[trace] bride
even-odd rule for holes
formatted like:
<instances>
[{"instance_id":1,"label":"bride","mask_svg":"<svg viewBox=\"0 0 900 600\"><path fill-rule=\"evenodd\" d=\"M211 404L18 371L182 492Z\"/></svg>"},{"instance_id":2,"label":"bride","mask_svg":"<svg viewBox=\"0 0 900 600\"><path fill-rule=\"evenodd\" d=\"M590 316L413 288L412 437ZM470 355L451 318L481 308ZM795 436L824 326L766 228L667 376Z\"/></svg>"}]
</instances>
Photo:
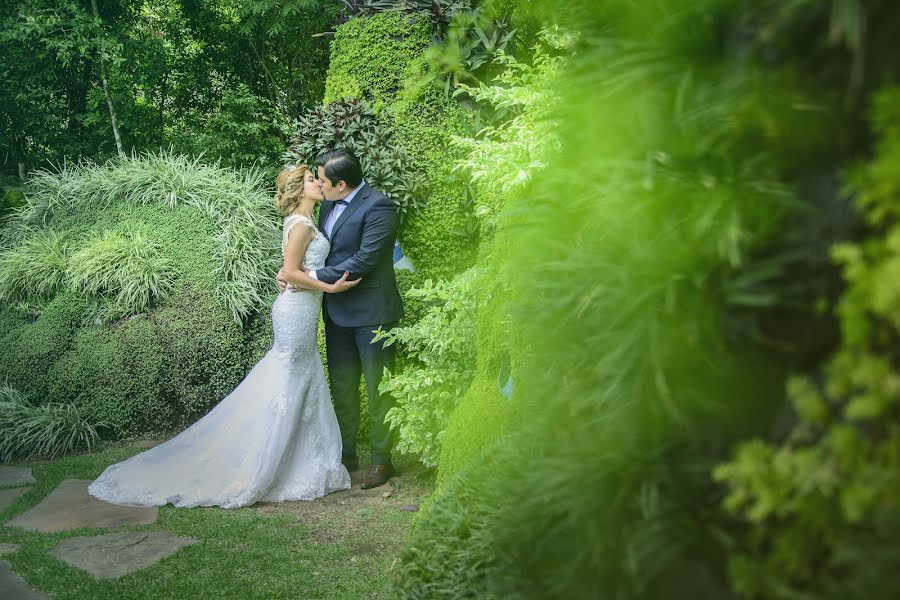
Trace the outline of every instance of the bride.
<instances>
[{"instance_id":1,"label":"bride","mask_svg":"<svg viewBox=\"0 0 900 600\"><path fill-rule=\"evenodd\" d=\"M170 503L178 507L214 506L236 508L262 501L310 500L350 487L350 475L341 463L341 438L315 341L323 292L338 293L354 287L360 280L348 281L346 275L332 285L311 278L301 269L314 270L323 267L330 245L312 222L313 207L324 198L317 181L308 167L288 167L277 175L275 206L284 217L282 247L284 276L293 289L280 294L272 306L274 341L272 348L254 367L238 387L205 416L171 440L106 469L89 487L90 495L110 503L138 506L159 506Z\"/></svg>"}]
</instances>

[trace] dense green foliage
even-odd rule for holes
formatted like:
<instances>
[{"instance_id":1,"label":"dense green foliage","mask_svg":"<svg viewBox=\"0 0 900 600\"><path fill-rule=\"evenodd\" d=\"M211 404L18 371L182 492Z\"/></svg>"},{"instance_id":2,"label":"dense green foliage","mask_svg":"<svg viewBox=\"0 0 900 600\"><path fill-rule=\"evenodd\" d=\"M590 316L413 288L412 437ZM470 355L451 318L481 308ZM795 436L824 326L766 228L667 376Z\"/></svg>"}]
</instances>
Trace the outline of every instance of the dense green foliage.
<instances>
[{"instance_id":1,"label":"dense green foliage","mask_svg":"<svg viewBox=\"0 0 900 600\"><path fill-rule=\"evenodd\" d=\"M85 157L100 160L116 153L110 105L115 115L124 152L155 150L172 144L177 152L204 152L206 159L234 166L259 162L275 164L283 148L292 119L322 99L328 56L328 39L314 35L329 29L337 16L339 0L95 0L99 17L93 16L92 1L32 0L25 2L5 2L0 10L0 52L5 57L0 70L0 144L8 150L2 174L21 177L45 163Z\"/></svg>"},{"instance_id":2,"label":"dense green foliage","mask_svg":"<svg viewBox=\"0 0 900 600\"><path fill-rule=\"evenodd\" d=\"M824 382L803 376L789 380L787 392L798 420L785 440L778 445L757 439L739 446L733 461L717 468L716 476L731 488L724 506L747 521L748 529L739 541L730 565L735 587L747 598L847 597L893 598L900 594L900 582L895 575L900 567L896 541L900 528L900 424L900 374L895 354L900 328L900 289L897 276L900 271L900 161L900 90L893 88L880 93L874 102L873 121L880 138L875 159L853 176L851 189L858 194L857 205L874 233L862 242L837 245L833 252L848 285L837 307L842 333L842 345L826 366Z\"/></svg>"},{"instance_id":3,"label":"dense green foliage","mask_svg":"<svg viewBox=\"0 0 900 600\"><path fill-rule=\"evenodd\" d=\"M517 122L515 114L487 137L466 142L472 175L490 157L501 165L475 187L514 181L519 172L530 176L523 190L480 212L500 214L495 235L505 242L478 267L507 276L508 309L478 323L478 362L498 346L481 342L492 321L512 348L515 412L505 408L490 379L479 377L454 414L443 440L438 493L418 523L399 569L397 595L410 598L507 597L728 598L733 594L726 561L736 523L719 505L723 493L709 473L735 440L769 430L779 398L782 366L751 343L762 336L743 315L762 313L782 300L772 275L778 270L758 259L779 254L793 201L783 179L810 166L810 155L835 151L819 129L832 104L811 112L788 67L758 62L754 44L722 49L721 40L767 13L741 14L731 3L674 1L648 4L609 1L597 6L582 3L567 24L573 55L558 45L548 56L562 55L560 75L544 86L560 99L546 110L528 110ZM526 98L541 91L542 72L516 69L527 78L520 94ZM522 4L524 17L559 15L550 3ZM501 87L476 91L484 99L507 96ZM528 153L535 144L516 145L531 138L549 142ZM543 136L555 130L559 146Z\"/></svg>"},{"instance_id":4,"label":"dense green foliage","mask_svg":"<svg viewBox=\"0 0 900 600\"><path fill-rule=\"evenodd\" d=\"M104 165L86 164L57 172L45 171L30 180L27 205L14 214L3 230L5 250L0 253L0 313L5 324L0 351L0 376L42 405L67 402L112 425L119 435L170 430L193 421L228 393L271 341L268 321L257 317L275 291L271 275L279 268L277 219L259 172L238 173L168 154L120 159Z\"/></svg>"},{"instance_id":5,"label":"dense green foliage","mask_svg":"<svg viewBox=\"0 0 900 600\"><path fill-rule=\"evenodd\" d=\"M335 102L312 110L299 119L299 127L285 156L290 163L314 166L318 156L327 151L337 148L348 148L359 158L368 183L383 192L394 201L398 208L401 229L407 219L415 217L424 204L423 191L424 175L412 169L407 152L394 139L394 135L376 115L366 103L358 100L349 100L345 102Z\"/></svg>"}]
</instances>

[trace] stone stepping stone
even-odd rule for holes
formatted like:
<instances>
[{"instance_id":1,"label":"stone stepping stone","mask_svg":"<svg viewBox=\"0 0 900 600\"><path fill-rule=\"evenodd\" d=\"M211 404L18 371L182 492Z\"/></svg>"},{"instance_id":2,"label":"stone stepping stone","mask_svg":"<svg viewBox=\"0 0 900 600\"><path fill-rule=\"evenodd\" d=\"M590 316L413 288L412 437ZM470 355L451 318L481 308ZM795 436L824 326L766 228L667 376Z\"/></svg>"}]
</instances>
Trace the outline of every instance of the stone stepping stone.
<instances>
[{"instance_id":1,"label":"stone stepping stone","mask_svg":"<svg viewBox=\"0 0 900 600\"><path fill-rule=\"evenodd\" d=\"M36 479L33 477L31 468L2 466L0 469L0 488L24 486L36 483Z\"/></svg>"},{"instance_id":2,"label":"stone stepping stone","mask_svg":"<svg viewBox=\"0 0 900 600\"><path fill-rule=\"evenodd\" d=\"M180 548L195 544L198 540L161 531L150 532L123 532L87 537L74 537L64 540L49 553L71 566L84 570L101 579L117 578L150 566L160 560L177 552Z\"/></svg>"},{"instance_id":3,"label":"stone stepping stone","mask_svg":"<svg viewBox=\"0 0 900 600\"><path fill-rule=\"evenodd\" d=\"M11 571L9 563L0 560L0 598L20 600L48 600L46 596L32 589L25 580Z\"/></svg>"},{"instance_id":4,"label":"stone stepping stone","mask_svg":"<svg viewBox=\"0 0 900 600\"><path fill-rule=\"evenodd\" d=\"M105 528L123 525L146 525L155 522L158 517L158 507L129 507L110 504L94 498L88 494L87 489L92 480L65 480L38 505L7 522L5 526L18 527L31 531L56 532L82 528Z\"/></svg>"},{"instance_id":5,"label":"stone stepping stone","mask_svg":"<svg viewBox=\"0 0 900 600\"><path fill-rule=\"evenodd\" d=\"M17 544L11 543L0 543L0 556L13 553L17 551L21 547Z\"/></svg>"},{"instance_id":6,"label":"stone stepping stone","mask_svg":"<svg viewBox=\"0 0 900 600\"><path fill-rule=\"evenodd\" d=\"M18 497L23 495L30 491L31 487L23 487L19 488L0 489L0 513L13 504Z\"/></svg>"}]
</instances>

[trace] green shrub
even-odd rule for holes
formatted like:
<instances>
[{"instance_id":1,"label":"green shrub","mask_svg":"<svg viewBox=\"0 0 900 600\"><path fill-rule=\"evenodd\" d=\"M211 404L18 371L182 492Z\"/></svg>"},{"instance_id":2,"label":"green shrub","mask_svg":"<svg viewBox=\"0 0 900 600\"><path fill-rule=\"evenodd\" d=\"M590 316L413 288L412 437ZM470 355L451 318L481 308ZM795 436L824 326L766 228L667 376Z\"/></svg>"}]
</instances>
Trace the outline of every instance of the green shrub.
<instances>
[{"instance_id":1,"label":"green shrub","mask_svg":"<svg viewBox=\"0 0 900 600\"><path fill-rule=\"evenodd\" d=\"M330 61L324 99L325 104L356 98L363 99L371 103L376 112L380 112L393 102L415 71L418 60L431 43L434 30L430 19L423 15L407 15L397 12L385 12L369 17L352 19L338 27L331 44Z\"/></svg>"},{"instance_id":2,"label":"green shrub","mask_svg":"<svg viewBox=\"0 0 900 600\"><path fill-rule=\"evenodd\" d=\"M469 267L475 262L478 245L464 236L468 216L465 210L467 195L467 182L453 171L457 160L462 154L453 147L452 137L463 133L466 120L465 113L454 100L448 99L432 88L424 88L414 100L402 99L391 107L392 121L397 137L406 148L416 170L425 175L427 204L416 218L411 219L399 236L404 252L412 258L417 270L425 277L448 279Z\"/></svg>"},{"instance_id":3,"label":"green shrub","mask_svg":"<svg viewBox=\"0 0 900 600\"><path fill-rule=\"evenodd\" d=\"M0 323L7 323L0 348L0 376L43 404L71 404L109 423L115 435L161 434L190 424L228 394L271 344L271 324L265 314L276 292L272 277L279 264L277 219L258 171L238 172L164 154L126 158L101 166L67 167L55 177L49 172L38 172L29 190L29 204L7 224L8 251L18 252L36 221L65 241L74 251L66 256L66 276L56 293L0 303Z\"/></svg>"},{"instance_id":4,"label":"green shrub","mask_svg":"<svg viewBox=\"0 0 900 600\"><path fill-rule=\"evenodd\" d=\"M71 404L52 404L37 406L30 403L24 395L7 385L0 386L0 462L37 457L53 458L80 448L85 447L89 450L98 439L97 429L105 425Z\"/></svg>"},{"instance_id":5,"label":"green shrub","mask_svg":"<svg viewBox=\"0 0 900 600\"><path fill-rule=\"evenodd\" d=\"M465 202L465 183L452 174L455 156L450 137L464 131L465 115L457 103L431 86L414 86L423 73L425 51L432 42L433 27L426 16L384 12L372 16L352 19L338 28L333 41L325 95L325 103L358 98L369 102L394 141L405 149L410 164L403 164L401 173L417 173L426 181L421 193L425 206L405 222L399 238L406 254L413 260L417 270L427 278L450 278L472 265L475 253L474 245L454 233L465 229L466 217L459 209Z\"/></svg>"},{"instance_id":6,"label":"green shrub","mask_svg":"<svg viewBox=\"0 0 900 600\"><path fill-rule=\"evenodd\" d=\"M271 274L279 268L279 225L273 210L264 173L256 169L239 172L207 164L197 159L162 152L116 159L103 165L88 163L79 166L63 165L59 171L40 170L34 173L28 183L28 204L7 223L8 235L21 237L20 229L48 222L59 213L71 230L70 237L81 237L94 230L95 224L86 214L99 215L111 230L118 220L111 211L117 210L119 219L130 218L144 205L188 208L191 214L199 212L209 219L194 226L203 228L204 243L213 242L216 260L211 271L203 275L204 279L215 281L217 298L227 306L237 322L244 320L265 303L264 292L272 289ZM181 233L194 237L201 232L187 228Z\"/></svg>"},{"instance_id":7,"label":"green shrub","mask_svg":"<svg viewBox=\"0 0 900 600\"><path fill-rule=\"evenodd\" d=\"M175 269L171 261L161 254L159 249L141 230L131 227L122 232L104 231L83 242L78 250L71 255L68 276L69 282L73 289L85 296L102 298L115 309L112 318L143 312L168 297L174 287Z\"/></svg>"}]
</instances>

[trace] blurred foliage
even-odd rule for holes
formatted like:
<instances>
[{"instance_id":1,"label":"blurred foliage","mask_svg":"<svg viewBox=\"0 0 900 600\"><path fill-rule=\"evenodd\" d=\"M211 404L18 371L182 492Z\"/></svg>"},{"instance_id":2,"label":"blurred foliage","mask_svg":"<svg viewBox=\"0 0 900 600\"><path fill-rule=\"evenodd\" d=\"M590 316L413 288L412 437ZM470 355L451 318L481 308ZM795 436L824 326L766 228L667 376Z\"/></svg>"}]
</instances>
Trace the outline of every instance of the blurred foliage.
<instances>
[{"instance_id":1,"label":"blurred foliage","mask_svg":"<svg viewBox=\"0 0 900 600\"><path fill-rule=\"evenodd\" d=\"M879 138L874 159L851 176L850 189L872 233L862 242L836 245L833 254L848 285L837 307L843 343L825 368L825 381L799 376L788 381L787 392L798 420L785 440L778 444L755 440L738 446L733 461L717 467L716 477L730 486L724 507L746 521L748 528L737 540L730 568L735 587L747 598L895 598L900 592L900 555L894 543L900 530L900 412L900 377L896 353L900 321L900 219L900 90L891 87L876 95L871 119Z\"/></svg>"},{"instance_id":2,"label":"blurred foliage","mask_svg":"<svg viewBox=\"0 0 900 600\"><path fill-rule=\"evenodd\" d=\"M479 377L454 414L443 440L438 492L418 521L398 570L396 596L408 598L661 598L730 598L735 592L727 558L742 527L720 505L725 492L709 474L739 440L770 432L777 423L785 365L822 351L786 329L778 354L765 342L781 318L809 318L820 292L814 285L791 289L784 280L809 277L816 266L795 257L801 244L823 251L847 228L801 238L802 224L833 217L816 212L835 196L833 170L862 142L844 103L847 80L825 69L808 69L810 57L852 51L826 41L831 13L806 3L765 43L754 35L774 6L738 2L670 0L645 4L612 0L601 3L517 3L514 22L557 22L574 43L562 56L553 91L560 100L547 112L558 124L559 147L547 146L530 171L528 181L501 202L495 238L505 242L478 267L508 278L494 331L519 353L512 358L514 411L502 404L491 379ZM787 183L825 179L822 197L805 197L810 188ZM489 183L525 169L524 163L487 173ZM806 36L792 39L794 23L808 18ZM851 68L854 57L841 54L829 67ZM889 578L890 552L873 572ZM498 348L479 339L477 360ZM805 44L818 35L825 41L809 55ZM759 539L760 557L771 551L770 538ZM524 120L528 134L533 136L539 124ZM534 66L524 54L516 62Z\"/></svg>"}]
</instances>

